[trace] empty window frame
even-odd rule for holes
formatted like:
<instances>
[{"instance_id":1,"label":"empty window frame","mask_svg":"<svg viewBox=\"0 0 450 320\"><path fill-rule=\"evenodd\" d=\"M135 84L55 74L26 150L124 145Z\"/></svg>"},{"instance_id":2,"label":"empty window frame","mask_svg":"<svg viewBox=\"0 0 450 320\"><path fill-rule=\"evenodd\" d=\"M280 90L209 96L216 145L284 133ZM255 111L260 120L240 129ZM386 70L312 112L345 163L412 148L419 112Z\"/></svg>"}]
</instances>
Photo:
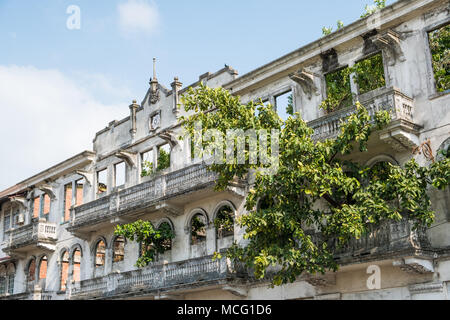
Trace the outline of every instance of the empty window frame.
<instances>
[{"instance_id":1,"label":"empty window frame","mask_svg":"<svg viewBox=\"0 0 450 320\"><path fill-rule=\"evenodd\" d=\"M158 148L158 152L157 167L157 171L161 171L165 169L170 168L171 156L171 149L169 144L165 144L159 147Z\"/></svg>"},{"instance_id":2,"label":"empty window frame","mask_svg":"<svg viewBox=\"0 0 450 320\"><path fill-rule=\"evenodd\" d=\"M428 33L429 45L431 53L432 64L435 82L436 91L437 93L450 92L450 23L444 26L432 31Z\"/></svg>"},{"instance_id":3,"label":"empty window frame","mask_svg":"<svg viewBox=\"0 0 450 320\"><path fill-rule=\"evenodd\" d=\"M7 292L12 295L14 293L15 277L16 272L15 265L12 263L10 263L7 268L7 275L6 280L7 278L7 285L6 283L7 288Z\"/></svg>"},{"instance_id":4,"label":"empty window frame","mask_svg":"<svg viewBox=\"0 0 450 320\"><path fill-rule=\"evenodd\" d=\"M154 171L154 166L153 161L154 163L153 154L153 149L146 152L141 153L141 177L143 177L151 175Z\"/></svg>"},{"instance_id":5,"label":"empty window frame","mask_svg":"<svg viewBox=\"0 0 450 320\"><path fill-rule=\"evenodd\" d=\"M42 212L42 216L47 218L50 212L51 201L49 196L48 194L44 194L43 197Z\"/></svg>"},{"instance_id":6,"label":"empty window frame","mask_svg":"<svg viewBox=\"0 0 450 320\"><path fill-rule=\"evenodd\" d=\"M63 222L66 222L70 220L70 209L72 205L73 193L73 184L71 183L64 185L64 207L63 218Z\"/></svg>"},{"instance_id":7,"label":"empty window frame","mask_svg":"<svg viewBox=\"0 0 450 320\"><path fill-rule=\"evenodd\" d=\"M61 256L60 275L60 291L64 291L66 290L67 282L69 274L69 255L68 251L64 251L64 252Z\"/></svg>"},{"instance_id":8,"label":"empty window frame","mask_svg":"<svg viewBox=\"0 0 450 320\"><path fill-rule=\"evenodd\" d=\"M215 217L214 223L216 230L216 235L218 239L227 237L235 235L234 234L234 211L230 206L226 205L220 208L217 212L216 219Z\"/></svg>"},{"instance_id":9,"label":"empty window frame","mask_svg":"<svg viewBox=\"0 0 450 320\"><path fill-rule=\"evenodd\" d=\"M79 205L83 204L83 196L85 181L84 179L80 179L75 182L76 189L75 198L75 206L79 206Z\"/></svg>"},{"instance_id":10,"label":"empty window frame","mask_svg":"<svg viewBox=\"0 0 450 320\"><path fill-rule=\"evenodd\" d=\"M40 260L39 264L38 275L39 280L43 280L46 279L47 275L48 260L47 256L43 256Z\"/></svg>"},{"instance_id":11,"label":"empty window frame","mask_svg":"<svg viewBox=\"0 0 450 320\"><path fill-rule=\"evenodd\" d=\"M33 218L39 218L40 214L40 205L41 205L40 201L40 197L35 197L33 201Z\"/></svg>"},{"instance_id":12,"label":"empty window frame","mask_svg":"<svg viewBox=\"0 0 450 320\"><path fill-rule=\"evenodd\" d=\"M116 238L113 244L113 263L115 263L120 262L124 260L125 248L125 240L123 236L120 236Z\"/></svg>"},{"instance_id":13,"label":"empty window frame","mask_svg":"<svg viewBox=\"0 0 450 320\"><path fill-rule=\"evenodd\" d=\"M5 209L4 213L3 222L3 240L7 239L6 238L6 233L11 227L11 215L9 210L7 213Z\"/></svg>"},{"instance_id":14,"label":"empty window frame","mask_svg":"<svg viewBox=\"0 0 450 320\"><path fill-rule=\"evenodd\" d=\"M32 287L30 286L34 285L35 278L36 274L36 259L34 258L32 258L28 265L27 276L27 282L29 286L28 289L32 289Z\"/></svg>"},{"instance_id":15,"label":"empty window frame","mask_svg":"<svg viewBox=\"0 0 450 320\"><path fill-rule=\"evenodd\" d=\"M170 223L168 222L163 222L158 228L159 231L166 234L171 233L172 233L173 236L173 229ZM170 238L168 238L164 240L161 245L163 246L166 251L168 251L172 249L172 239Z\"/></svg>"},{"instance_id":16,"label":"empty window frame","mask_svg":"<svg viewBox=\"0 0 450 320\"><path fill-rule=\"evenodd\" d=\"M355 81L358 87L358 93L363 94L386 86L384 67L382 53L380 52L369 57L363 59L357 62L354 67L355 69Z\"/></svg>"},{"instance_id":17,"label":"empty window frame","mask_svg":"<svg viewBox=\"0 0 450 320\"><path fill-rule=\"evenodd\" d=\"M106 245L104 241L103 240L99 240L95 248L95 267L102 267L105 265L105 261Z\"/></svg>"},{"instance_id":18,"label":"empty window frame","mask_svg":"<svg viewBox=\"0 0 450 320\"><path fill-rule=\"evenodd\" d=\"M99 195L106 194L107 190L107 169L105 169L97 172L97 194Z\"/></svg>"},{"instance_id":19,"label":"empty window frame","mask_svg":"<svg viewBox=\"0 0 450 320\"><path fill-rule=\"evenodd\" d=\"M327 106L324 107L327 112L331 112L343 108L351 106L353 102L353 95L351 90L350 75L351 71L349 67L347 67L331 72L325 75L326 86L327 100Z\"/></svg>"},{"instance_id":20,"label":"empty window frame","mask_svg":"<svg viewBox=\"0 0 450 320\"><path fill-rule=\"evenodd\" d=\"M290 89L289 91L275 97L275 105L277 113L282 120L285 121L293 114L294 109L293 102L293 97L292 92Z\"/></svg>"},{"instance_id":21,"label":"empty window frame","mask_svg":"<svg viewBox=\"0 0 450 320\"><path fill-rule=\"evenodd\" d=\"M5 294L7 290L7 283L6 266L4 265L0 265L0 295Z\"/></svg>"},{"instance_id":22,"label":"empty window frame","mask_svg":"<svg viewBox=\"0 0 450 320\"><path fill-rule=\"evenodd\" d=\"M196 245L202 243L206 241L206 217L202 214L199 213L194 216L191 220L191 227L190 225L191 233L191 243L192 245Z\"/></svg>"},{"instance_id":23,"label":"empty window frame","mask_svg":"<svg viewBox=\"0 0 450 320\"><path fill-rule=\"evenodd\" d=\"M81 253L80 249L76 249L73 254L72 258L73 268L73 281L78 282L80 282L81 276Z\"/></svg>"},{"instance_id":24,"label":"empty window frame","mask_svg":"<svg viewBox=\"0 0 450 320\"><path fill-rule=\"evenodd\" d=\"M115 187L119 187L125 185L126 181L126 167L125 162L121 162L114 165L114 175Z\"/></svg>"}]
</instances>

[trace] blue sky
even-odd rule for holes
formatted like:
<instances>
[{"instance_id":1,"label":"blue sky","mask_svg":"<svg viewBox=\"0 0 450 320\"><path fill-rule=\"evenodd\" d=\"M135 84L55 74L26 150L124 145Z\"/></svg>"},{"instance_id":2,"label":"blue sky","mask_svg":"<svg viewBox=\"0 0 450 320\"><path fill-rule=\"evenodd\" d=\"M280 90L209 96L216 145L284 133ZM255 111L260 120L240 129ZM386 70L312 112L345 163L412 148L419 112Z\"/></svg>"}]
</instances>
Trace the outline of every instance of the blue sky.
<instances>
[{"instance_id":1,"label":"blue sky","mask_svg":"<svg viewBox=\"0 0 450 320\"><path fill-rule=\"evenodd\" d=\"M157 57L157 73L159 81L168 88L176 75L185 86L196 81L199 75L208 71L213 72L228 64L242 75L285 54L320 38L322 26L334 26L339 19L348 24L358 19L367 4L371 4L372 0L334 0L296 1L242 0L219 1L193 0L189 1L159 0L85 0L81 1L49 0L32 1L16 0L0 0L0 135L9 139L2 139L2 150L10 149L0 162L0 189L3 189L83 150L92 148L91 144L94 133L106 126L109 121L126 116L131 99L143 100L152 70L152 58ZM65 24L70 15L66 11L70 5L77 5L81 11L81 29L69 30ZM72 121L57 126L53 123L68 118ZM86 111L93 121L82 121Z\"/></svg>"}]
</instances>

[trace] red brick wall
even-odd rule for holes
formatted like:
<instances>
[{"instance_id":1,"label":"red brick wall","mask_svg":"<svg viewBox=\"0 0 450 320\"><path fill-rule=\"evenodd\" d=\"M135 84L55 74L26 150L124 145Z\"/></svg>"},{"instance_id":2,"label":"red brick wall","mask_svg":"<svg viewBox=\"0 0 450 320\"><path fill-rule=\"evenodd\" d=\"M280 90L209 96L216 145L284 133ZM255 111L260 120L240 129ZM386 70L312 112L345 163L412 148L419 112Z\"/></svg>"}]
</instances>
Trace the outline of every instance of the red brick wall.
<instances>
[{"instance_id":1,"label":"red brick wall","mask_svg":"<svg viewBox=\"0 0 450 320\"><path fill-rule=\"evenodd\" d=\"M70 219L70 208L72 205L72 195L73 197L72 190L72 185L70 184L65 186L65 197L64 216L64 221L69 221Z\"/></svg>"},{"instance_id":2,"label":"red brick wall","mask_svg":"<svg viewBox=\"0 0 450 320\"><path fill-rule=\"evenodd\" d=\"M33 216L34 218L38 218L39 217L40 205L40 199L41 198L38 197L34 198L33 211Z\"/></svg>"},{"instance_id":3,"label":"red brick wall","mask_svg":"<svg viewBox=\"0 0 450 320\"><path fill-rule=\"evenodd\" d=\"M46 279L47 269L47 259L46 257L41 259L39 273L39 279Z\"/></svg>"}]
</instances>

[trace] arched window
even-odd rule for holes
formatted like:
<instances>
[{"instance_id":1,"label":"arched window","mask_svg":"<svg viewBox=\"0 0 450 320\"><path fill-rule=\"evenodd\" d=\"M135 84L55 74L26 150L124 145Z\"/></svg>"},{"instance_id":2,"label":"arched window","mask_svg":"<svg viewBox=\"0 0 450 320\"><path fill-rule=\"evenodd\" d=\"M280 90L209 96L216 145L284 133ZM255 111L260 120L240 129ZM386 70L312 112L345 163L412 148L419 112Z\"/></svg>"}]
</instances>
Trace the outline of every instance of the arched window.
<instances>
[{"instance_id":1,"label":"arched window","mask_svg":"<svg viewBox=\"0 0 450 320\"><path fill-rule=\"evenodd\" d=\"M69 274L69 253L66 249L61 256L61 265L60 284L60 289L61 291L65 291Z\"/></svg>"},{"instance_id":2,"label":"arched window","mask_svg":"<svg viewBox=\"0 0 450 320\"><path fill-rule=\"evenodd\" d=\"M13 263L10 263L7 268L7 291L9 294L13 294L14 292L15 273L16 272L15 267Z\"/></svg>"},{"instance_id":3,"label":"arched window","mask_svg":"<svg viewBox=\"0 0 450 320\"><path fill-rule=\"evenodd\" d=\"M40 280L44 280L46 279L48 263L48 259L47 256L43 256L40 260L39 264L38 273L38 279Z\"/></svg>"},{"instance_id":4,"label":"arched window","mask_svg":"<svg viewBox=\"0 0 450 320\"><path fill-rule=\"evenodd\" d=\"M171 224L169 222L165 221L166 222L162 222L158 228L158 230L163 232L172 233L173 231ZM162 244L162 245L166 251L168 251L172 249L172 239L165 239Z\"/></svg>"},{"instance_id":5,"label":"arched window","mask_svg":"<svg viewBox=\"0 0 450 320\"><path fill-rule=\"evenodd\" d=\"M124 260L125 248L125 238L122 236L117 236L119 237L115 238L113 245L113 263L120 262Z\"/></svg>"},{"instance_id":6,"label":"arched window","mask_svg":"<svg viewBox=\"0 0 450 320\"><path fill-rule=\"evenodd\" d=\"M75 282L79 282L80 281L81 267L81 250L77 248L74 252L72 257L73 269L73 279Z\"/></svg>"},{"instance_id":7,"label":"arched window","mask_svg":"<svg viewBox=\"0 0 450 320\"><path fill-rule=\"evenodd\" d=\"M105 265L105 259L106 245L104 241L103 240L99 240L95 248L95 267L101 267Z\"/></svg>"},{"instance_id":8,"label":"arched window","mask_svg":"<svg viewBox=\"0 0 450 320\"><path fill-rule=\"evenodd\" d=\"M7 275L6 271L6 267L5 265L1 265L0 268L0 295L4 294L6 293L7 285L6 287L7 283L6 277Z\"/></svg>"},{"instance_id":9,"label":"arched window","mask_svg":"<svg viewBox=\"0 0 450 320\"><path fill-rule=\"evenodd\" d=\"M207 222L206 218L203 214L199 213L195 215L192 217L190 225L191 237L191 244L194 245L199 244L206 241L206 226Z\"/></svg>"},{"instance_id":10,"label":"arched window","mask_svg":"<svg viewBox=\"0 0 450 320\"><path fill-rule=\"evenodd\" d=\"M34 258L32 258L29 263L28 265L27 272L27 279L28 289L31 290L35 280L36 276L36 259Z\"/></svg>"},{"instance_id":11,"label":"arched window","mask_svg":"<svg viewBox=\"0 0 450 320\"><path fill-rule=\"evenodd\" d=\"M216 230L216 235L218 239L228 237L234 235L234 210L228 205L224 205L218 210L215 218L214 223Z\"/></svg>"}]
</instances>

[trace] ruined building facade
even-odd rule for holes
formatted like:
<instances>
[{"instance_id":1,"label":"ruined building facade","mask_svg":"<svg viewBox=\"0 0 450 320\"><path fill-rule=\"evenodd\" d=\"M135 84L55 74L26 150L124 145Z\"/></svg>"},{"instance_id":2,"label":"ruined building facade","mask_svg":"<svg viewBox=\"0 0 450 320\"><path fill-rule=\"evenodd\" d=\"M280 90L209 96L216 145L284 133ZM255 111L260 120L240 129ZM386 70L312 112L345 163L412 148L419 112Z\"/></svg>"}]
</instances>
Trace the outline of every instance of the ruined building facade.
<instances>
[{"instance_id":1,"label":"ruined building facade","mask_svg":"<svg viewBox=\"0 0 450 320\"><path fill-rule=\"evenodd\" d=\"M449 0L400 0L379 12L360 20L242 76L228 66L218 72L202 74L198 82L184 87L176 77L170 89L161 85L154 74L148 91L140 104L130 104L130 116L120 121L113 121L94 136L93 151L85 151L13 186L0 193L0 298L7 299L265 299L446 299L450 294L450 190L431 193L436 218L434 225L426 231L412 231L410 222L404 221L383 226L335 253L341 267L338 272L324 275L303 275L295 283L270 289L264 281L254 281L244 272L238 271L225 259L211 260L213 253L226 248L234 241L242 241L243 231L236 226L233 232L221 232L214 227L215 217L226 208L235 218L245 213L244 206L246 186L237 184L222 192L213 191L215 177L203 164L192 157L189 140L177 140L181 129L177 120L185 111L178 107L180 96L191 86L196 88L202 81L211 87L223 87L240 96L243 103L260 98L271 103L282 114L287 95L292 95L294 107L314 130L316 140L335 136L339 130L339 121L355 110L352 105L327 113L318 106L327 96L327 79L338 71L375 57L381 62L382 80L378 87L363 90L353 79L348 90L372 113L383 108L392 112L393 122L370 140L369 152L358 155L360 163L370 165L385 161L402 165L414 156L421 165L429 165L431 154L437 157L440 150L448 150L450 143L450 98L448 88L440 89L435 76L429 39L432 33L449 25ZM114 226L138 220L151 220L156 227L169 226L175 233L170 250L159 256L158 261L144 268L134 267L140 253L140 244L114 236ZM373 272L382 274L379 288L367 284ZM202 221L206 226L201 233L192 234L193 221ZM159 170L149 175L141 174L148 163ZM429 152L413 155L415 146Z\"/></svg>"}]
</instances>

